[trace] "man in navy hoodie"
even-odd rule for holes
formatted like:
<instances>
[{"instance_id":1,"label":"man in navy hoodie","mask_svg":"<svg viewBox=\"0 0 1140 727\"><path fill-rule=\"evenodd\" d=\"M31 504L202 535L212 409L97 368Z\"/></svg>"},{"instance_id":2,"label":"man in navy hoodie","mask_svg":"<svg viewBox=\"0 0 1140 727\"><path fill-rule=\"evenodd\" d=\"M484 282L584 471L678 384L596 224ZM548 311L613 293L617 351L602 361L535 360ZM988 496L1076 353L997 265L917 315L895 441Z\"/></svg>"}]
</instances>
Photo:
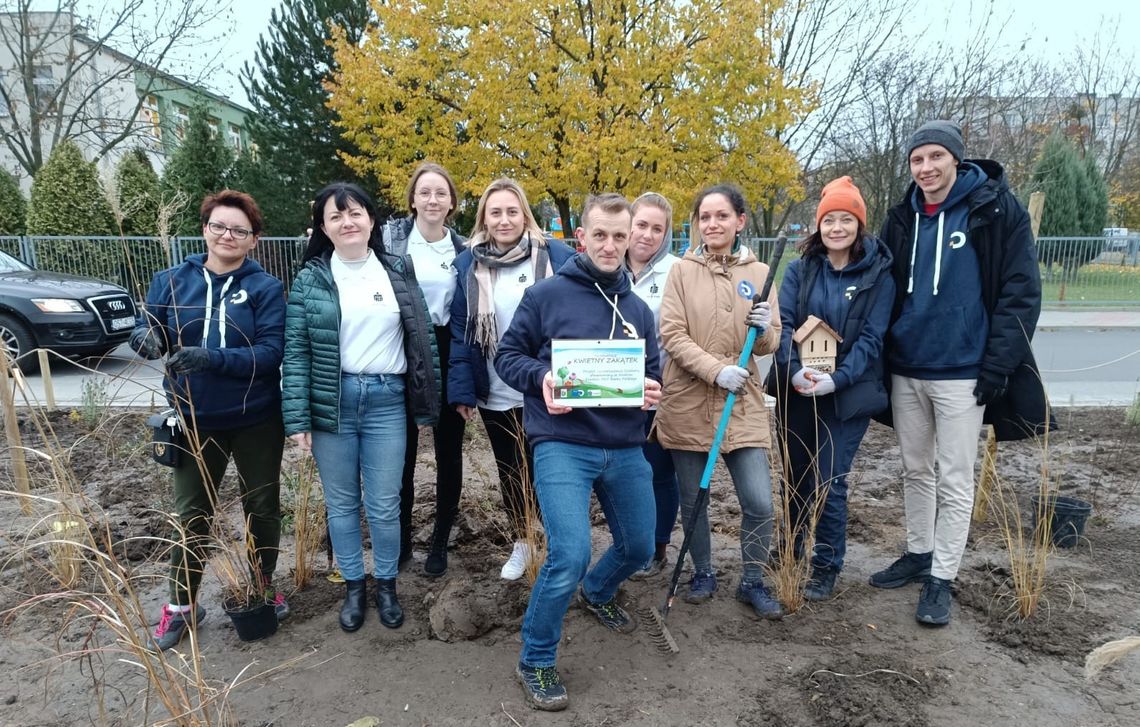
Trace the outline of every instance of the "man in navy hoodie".
<instances>
[{"instance_id":1,"label":"man in navy hoodie","mask_svg":"<svg viewBox=\"0 0 1140 727\"><path fill-rule=\"evenodd\" d=\"M911 138L907 151L913 181L904 200L889 211L880 238L893 253L896 299L886 342L893 422L899 441L903 470L908 552L887 568L870 576L871 586L893 589L915 581L924 582L915 615L920 624L945 625L950 621L951 590L966 544L974 497L974 468L983 418L993 423L999 439L1019 439L1042 432L1048 421L1043 392L1029 346L1040 311L1040 277L1028 214L1008 189L1000 164L989 160L965 160L962 130L953 121L935 120L922 125Z\"/></svg>"},{"instance_id":2,"label":"man in navy hoodie","mask_svg":"<svg viewBox=\"0 0 1140 727\"><path fill-rule=\"evenodd\" d=\"M532 590L522 629L523 648L516 672L533 707L550 711L565 709L569 698L554 665L564 617L576 590L579 604L612 630L629 633L637 625L615 600L618 586L652 557L654 550L655 507L651 470L642 452L646 411L660 400L660 364L653 314L634 293L624 263L632 225L629 203L616 193L588 197L576 239L586 249L566 262L555 276L528 288L495 357L496 371L507 384L525 394L524 427L534 450L535 483L549 550ZM550 345L553 339L616 339L644 338L646 354L643 408L568 408L554 403ZM596 492L614 542L591 569L590 492Z\"/></svg>"}]
</instances>

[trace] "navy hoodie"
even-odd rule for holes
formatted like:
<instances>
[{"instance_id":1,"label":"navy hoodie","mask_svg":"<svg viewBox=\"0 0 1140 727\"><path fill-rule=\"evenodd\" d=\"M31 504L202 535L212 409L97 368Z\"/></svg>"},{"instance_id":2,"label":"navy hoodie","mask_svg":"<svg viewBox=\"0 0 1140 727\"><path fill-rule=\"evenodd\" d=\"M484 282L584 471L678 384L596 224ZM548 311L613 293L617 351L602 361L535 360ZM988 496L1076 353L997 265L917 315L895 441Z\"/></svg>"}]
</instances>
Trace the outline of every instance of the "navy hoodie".
<instances>
[{"instance_id":1,"label":"navy hoodie","mask_svg":"<svg viewBox=\"0 0 1140 727\"><path fill-rule=\"evenodd\" d=\"M495 361L496 372L509 386L524 393L524 428L532 445L545 441L558 441L603 448L641 447L644 443L646 412L638 408L581 408L562 415L549 415L542 394L543 379L551 369L551 339L628 339L611 303L616 295L620 315L634 327L646 346L646 377L661 382L659 352L653 315L647 305L633 293L628 274L623 274L617 284L605 290L609 300L595 286L595 280L575 262L579 254L565 262L555 276L542 281L526 290L509 328L499 345Z\"/></svg>"},{"instance_id":2,"label":"navy hoodie","mask_svg":"<svg viewBox=\"0 0 1140 727\"><path fill-rule=\"evenodd\" d=\"M909 273L900 314L890 329L889 366L893 373L917 379L975 379L978 375L988 336L989 321L984 303L977 255L968 238L968 195L984 184L987 178L984 172L974 164L963 162L958 167L957 178L947 198L933 215L926 215L922 191L916 185L910 201L916 220L914 236L909 245Z\"/></svg>"},{"instance_id":3,"label":"navy hoodie","mask_svg":"<svg viewBox=\"0 0 1140 727\"><path fill-rule=\"evenodd\" d=\"M160 327L169 354L181 347L203 347L209 350L210 368L188 376L167 376L163 382L170 398L178 403L187 422L194 421L200 430L226 430L255 424L281 412L280 371L284 342L285 299L281 282L248 257L238 269L218 276L204 268L205 254L188 256L182 265L160 272L154 277L139 325ZM192 402L193 420L186 405Z\"/></svg>"}]
</instances>

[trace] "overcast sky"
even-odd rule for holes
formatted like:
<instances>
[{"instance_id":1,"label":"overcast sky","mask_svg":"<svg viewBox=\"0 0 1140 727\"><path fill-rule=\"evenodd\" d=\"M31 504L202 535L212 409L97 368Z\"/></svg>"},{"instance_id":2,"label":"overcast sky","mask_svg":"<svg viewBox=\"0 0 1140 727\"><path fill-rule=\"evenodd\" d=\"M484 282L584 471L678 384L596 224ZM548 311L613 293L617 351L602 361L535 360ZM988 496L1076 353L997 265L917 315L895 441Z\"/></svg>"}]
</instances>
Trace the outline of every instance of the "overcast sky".
<instances>
[{"instance_id":1,"label":"overcast sky","mask_svg":"<svg viewBox=\"0 0 1140 727\"><path fill-rule=\"evenodd\" d=\"M993 0L992 8L998 18L1012 17L1006 34L1010 44L1031 38L1030 51L1065 56L1080 40L1087 42L1102 26L1116 29L1118 42L1134 54L1140 46L1140 11L1136 7L1136 0ZM274 0L235 0L232 4L232 23L237 32L232 32L221 45L222 71L212 79L215 89L239 103L248 104L238 79L242 63L253 60L257 37L267 30L271 9L280 4ZM991 3L984 0L927 0L913 5L914 16L906 33L914 36L916 47L921 47L922 39L945 27L949 32L964 33L969 31L971 22L976 23L979 14L989 11Z\"/></svg>"},{"instance_id":2,"label":"overcast sky","mask_svg":"<svg viewBox=\"0 0 1140 727\"><path fill-rule=\"evenodd\" d=\"M1137 0L926 0L912 4L912 16L907 20L905 33L917 49L935 33L967 34L991 8L997 19L1011 18L1003 39L1015 49L1024 40L1029 41L1026 51L1036 55L1067 56L1079 42L1087 42L1096 32L1116 32L1118 44L1140 58L1140 12L1136 8ZM219 68L207 81L212 89L242 105L249 105L239 81L242 64L253 61L258 37L267 32L271 10L280 4L279 0L219 0L217 7L229 6L229 10L220 14L207 33L216 38L184 53L187 65L204 64L215 55ZM93 16L100 9L116 5L123 0L85 0ZM35 9L55 9L59 0L32 0ZM166 0L147 0L157 7Z\"/></svg>"}]
</instances>

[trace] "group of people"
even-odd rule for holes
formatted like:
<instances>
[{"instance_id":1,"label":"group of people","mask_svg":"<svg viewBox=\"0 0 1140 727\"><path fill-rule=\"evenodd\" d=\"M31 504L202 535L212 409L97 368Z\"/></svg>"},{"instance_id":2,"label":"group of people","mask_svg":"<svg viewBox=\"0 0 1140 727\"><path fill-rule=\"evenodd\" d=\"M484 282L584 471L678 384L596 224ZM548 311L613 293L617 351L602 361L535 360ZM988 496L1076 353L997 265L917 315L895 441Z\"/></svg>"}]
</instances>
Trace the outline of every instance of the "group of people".
<instances>
[{"instance_id":1,"label":"group of people","mask_svg":"<svg viewBox=\"0 0 1140 727\"><path fill-rule=\"evenodd\" d=\"M508 178L491 182L480 199L469 240L446 226L460 199L446 169L426 162L415 169L407 189L408 216L382 222L369 195L353 184L335 183L317 193L303 265L288 292L250 258L263 224L250 196L229 190L207 197L200 210L208 251L156 276L131 345L146 358L166 357L167 391L203 448L201 460L186 457L174 472L175 504L183 533L172 552L170 597L154 635L159 648L173 647L206 613L195 601L220 479L230 458L236 463L255 556L250 567L283 618L289 604L272 583L279 533L278 473L285 437L314 455L324 489L331 543L347 588L339 619L345 632L361 628L368 608L360 510L369 526L376 608L383 626L399 628L404 618L396 589L397 573L411 557L411 505L419 426L434 427L437 511L423 572L443 576L462 488L464 425L479 413L492 448L514 544L499 576L517 580L535 555L527 544L528 519L540 513L547 545L524 618L518 676L533 707L562 710L569 700L555 666L563 619L573 599L613 631L630 631L635 621L615 600L622 582L662 571L678 514L691 541L692 574L684 599L698 605L718 592L706 505L696 512L700 480L728 394L737 394L720 450L740 502L741 574L735 596L761 618L779 619L784 609L763 581L774 531L769 448L781 446L797 555L812 541L808 600L829 599L845 560L848 472L871 417L894 419L901 449L907 526L906 553L870 580L881 589L922 582L915 618L932 625L949 623L951 587L963 554L973 497L973 469L984 416L1002 440L1032 435L1049 424L1029 345L1040 307L1040 282L1027 215L993 161L966 161L961 131L950 121L933 121L917 129L907 150L913 182L877 237L867 231L867 206L849 176L824 186L813 231L766 300L753 300L771 271L740 239L749 218L745 198L734 185L714 185L698 194L691 210L692 243L681 259L672 253L673 206L660 194L590 196L582 209L575 250L542 234L520 185ZM637 407L567 407L555 399L552 342L579 339L644 341L644 405ZM834 366L804 365L795 339L810 318L836 334ZM591 568L591 494L604 512L613 541ZM755 357L736 365L750 327L756 330L756 355L774 355L767 381L761 382ZM776 432L772 431L764 390L776 397Z\"/></svg>"}]
</instances>

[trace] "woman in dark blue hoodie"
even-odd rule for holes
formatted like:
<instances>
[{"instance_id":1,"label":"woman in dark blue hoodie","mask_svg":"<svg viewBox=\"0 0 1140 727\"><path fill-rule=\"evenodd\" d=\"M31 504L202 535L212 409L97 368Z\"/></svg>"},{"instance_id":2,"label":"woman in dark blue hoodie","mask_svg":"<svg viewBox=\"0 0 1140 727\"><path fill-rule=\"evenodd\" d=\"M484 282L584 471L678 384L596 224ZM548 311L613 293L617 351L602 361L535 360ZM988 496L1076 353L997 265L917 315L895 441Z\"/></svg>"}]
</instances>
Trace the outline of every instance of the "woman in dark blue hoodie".
<instances>
[{"instance_id":1,"label":"woman in dark blue hoodie","mask_svg":"<svg viewBox=\"0 0 1140 727\"><path fill-rule=\"evenodd\" d=\"M170 603L165 605L153 638L161 650L177 645L189 627L205 618L204 608L195 605L219 484L232 457L238 473L242 504L256 558L250 567L260 579L268 601L276 603L279 619L289 614L283 595L272 587L280 534L279 477L284 441L279 372L284 346L285 301L282 283L247 256L257 245L263 226L262 216L252 196L226 189L205 199L199 211L208 253L189 256L181 265L158 273L152 281L143 318L130 339L131 348L148 359L167 357L164 385L195 456L183 455L174 472L174 504L181 524L171 549Z\"/></svg>"},{"instance_id":2,"label":"woman in dark blue hoodie","mask_svg":"<svg viewBox=\"0 0 1140 727\"><path fill-rule=\"evenodd\" d=\"M816 517L811 577L804 593L807 600L824 601L832 593L846 553L847 475L871 417L888 407L888 397L883 384L882 348L894 298L890 253L877 239L865 233L866 207L858 189L846 175L824 186L817 212L817 230L799 244L801 258L789 264L779 292L783 337L769 379L768 391L777 398L778 431L784 447L788 506L786 524L793 529L796 553L800 556L812 519Z\"/></svg>"}]
</instances>

